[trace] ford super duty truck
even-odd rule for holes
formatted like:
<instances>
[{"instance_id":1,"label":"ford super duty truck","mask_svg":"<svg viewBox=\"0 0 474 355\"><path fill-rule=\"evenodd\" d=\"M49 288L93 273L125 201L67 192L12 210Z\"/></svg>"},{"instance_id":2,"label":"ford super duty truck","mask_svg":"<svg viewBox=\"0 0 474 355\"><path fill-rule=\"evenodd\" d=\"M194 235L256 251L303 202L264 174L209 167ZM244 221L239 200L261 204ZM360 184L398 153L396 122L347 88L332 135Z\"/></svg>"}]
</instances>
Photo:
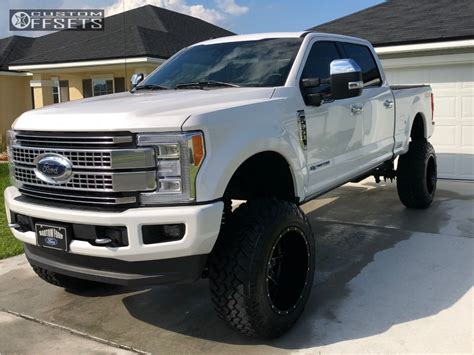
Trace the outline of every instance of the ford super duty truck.
<instances>
[{"instance_id":1,"label":"ford super duty truck","mask_svg":"<svg viewBox=\"0 0 474 355\"><path fill-rule=\"evenodd\" d=\"M330 34L303 32L235 36L210 40L185 48L145 78L140 74L133 75L131 91L49 106L22 114L7 135L12 185L4 191L9 225L14 236L24 243L26 256L38 276L52 284L69 289L88 289L106 283L129 285L149 285L209 278L210 291L217 314L233 327L244 334L269 338L278 336L290 328L302 313L311 291L315 269L315 245L310 225L299 206L341 185L368 177L396 179L400 200L407 208L427 208L432 201L436 190L437 169L435 152L428 140L433 131L433 101L430 86L390 87L381 64L371 44L361 39ZM233 200L246 201L237 207Z\"/></svg>"}]
</instances>

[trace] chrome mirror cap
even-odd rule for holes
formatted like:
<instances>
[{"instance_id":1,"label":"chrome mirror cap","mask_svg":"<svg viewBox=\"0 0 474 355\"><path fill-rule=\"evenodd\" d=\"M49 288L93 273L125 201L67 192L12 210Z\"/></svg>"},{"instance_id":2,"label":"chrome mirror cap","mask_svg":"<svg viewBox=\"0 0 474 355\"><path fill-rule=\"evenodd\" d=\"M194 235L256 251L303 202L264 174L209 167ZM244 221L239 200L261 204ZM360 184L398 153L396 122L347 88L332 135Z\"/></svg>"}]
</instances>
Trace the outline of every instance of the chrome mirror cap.
<instances>
[{"instance_id":1,"label":"chrome mirror cap","mask_svg":"<svg viewBox=\"0 0 474 355\"><path fill-rule=\"evenodd\" d=\"M144 78L144 74L142 73L136 73L134 74L133 74L130 81L131 87L131 89L134 89Z\"/></svg>"},{"instance_id":2,"label":"chrome mirror cap","mask_svg":"<svg viewBox=\"0 0 474 355\"><path fill-rule=\"evenodd\" d=\"M330 64L330 75L335 75L339 74L348 73L360 72L362 71L359 65L352 59L336 59L338 60L333 60Z\"/></svg>"}]
</instances>

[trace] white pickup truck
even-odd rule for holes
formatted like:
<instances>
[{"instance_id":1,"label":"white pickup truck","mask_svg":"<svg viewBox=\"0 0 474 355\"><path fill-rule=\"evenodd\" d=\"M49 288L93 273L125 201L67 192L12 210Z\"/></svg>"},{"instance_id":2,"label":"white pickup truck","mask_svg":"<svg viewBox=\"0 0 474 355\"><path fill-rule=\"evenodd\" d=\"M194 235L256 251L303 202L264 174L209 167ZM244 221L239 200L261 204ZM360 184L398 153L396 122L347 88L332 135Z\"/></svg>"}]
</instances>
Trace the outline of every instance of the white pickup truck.
<instances>
[{"instance_id":1,"label":"white pickup truck","mask_svg":"<svg viewBox=\"0 0 474 355\"><path fill-rule=\"evenodd\" d=\"M269 338L279 336L291 327L302 313L312 287L315 264L315 246L311 229L300 205L346 183L368 177L396 179L401 202L409 208L426 208L432 202L436 187L437 172L435 151L427 140L433 133L433 102L430 86L390 87L379 60L370 43L362 39L322 33L301 32L235 36L210 40L185 48L148 76L134 75L132 91L49 106L25 113L18 118L9 133L8 146L12 183L4 192L9 225L14 236L24 242L26 256L37 274L51 284L72 289L87 289L104 283L143 285L189 281L208 276L213 302L220 317L237 330L248 335ZM247 201L232 209L232 200ZM393 161L398 157L397 170Z\"/></svg>"}]
</instances>

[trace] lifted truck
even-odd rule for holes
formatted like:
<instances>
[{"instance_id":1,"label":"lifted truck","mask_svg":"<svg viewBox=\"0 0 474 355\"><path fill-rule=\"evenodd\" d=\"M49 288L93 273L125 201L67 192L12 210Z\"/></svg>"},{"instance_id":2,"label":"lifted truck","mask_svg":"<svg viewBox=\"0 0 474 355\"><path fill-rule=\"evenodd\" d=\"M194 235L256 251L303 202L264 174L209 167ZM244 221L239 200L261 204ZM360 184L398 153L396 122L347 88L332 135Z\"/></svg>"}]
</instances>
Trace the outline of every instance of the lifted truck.
<instances>
[{"instance_id":1,"label":"lifted truck","mask_svg":"<svg viewBox=\"0 0 474 355\"><path fill-rule=\"evenodd\" d=\"M302 313L311 291L315 269L315 245L310 224L298 206L343 184L370 176L396 179L400 200L407 208L426 208L431 204L436 188L437 173L435 152L428 140L433 131L433 102L430 86L390 87L371 43L361 39L330 34L303 32L235 36L210 40L185 48L148 76L135 75L131 92L103 96L46 107L25 113L18 118L10 131L8 148L13 186L4 190L10 228L16 238L24 242L26 255L35 272L48 283L71 289L88 289L104 283L139 285L191 281L208 276L213 303L218 315L234 328L247 335L268 338L277 337L289 329ZM232 211L231 200L246 200ZM398 167L394 171L394 160L398 157Z\"/></svg>"}]
</instances>

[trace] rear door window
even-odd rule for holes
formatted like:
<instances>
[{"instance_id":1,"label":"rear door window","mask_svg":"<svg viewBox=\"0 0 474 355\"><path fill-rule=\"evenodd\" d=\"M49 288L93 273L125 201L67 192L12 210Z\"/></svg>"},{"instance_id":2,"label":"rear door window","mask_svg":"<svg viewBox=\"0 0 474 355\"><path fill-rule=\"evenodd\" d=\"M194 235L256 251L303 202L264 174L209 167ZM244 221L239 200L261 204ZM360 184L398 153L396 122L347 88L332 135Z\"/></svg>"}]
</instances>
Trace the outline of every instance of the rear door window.
<instances>
[{"instance_id":1,"label":"rear door window","mask_svg":"<svg viewBox=\"0 0 474 355\"><path fill-rule=\"evenodd\" d=\"M364 85L366 87L374 86L378 86L382 83L381 78L377 65L373 56L370 50L367 46L350 43L342 43L342 46L345 53L346 58L354 59L362 69Z\"/></svg>"}]
</instances>

